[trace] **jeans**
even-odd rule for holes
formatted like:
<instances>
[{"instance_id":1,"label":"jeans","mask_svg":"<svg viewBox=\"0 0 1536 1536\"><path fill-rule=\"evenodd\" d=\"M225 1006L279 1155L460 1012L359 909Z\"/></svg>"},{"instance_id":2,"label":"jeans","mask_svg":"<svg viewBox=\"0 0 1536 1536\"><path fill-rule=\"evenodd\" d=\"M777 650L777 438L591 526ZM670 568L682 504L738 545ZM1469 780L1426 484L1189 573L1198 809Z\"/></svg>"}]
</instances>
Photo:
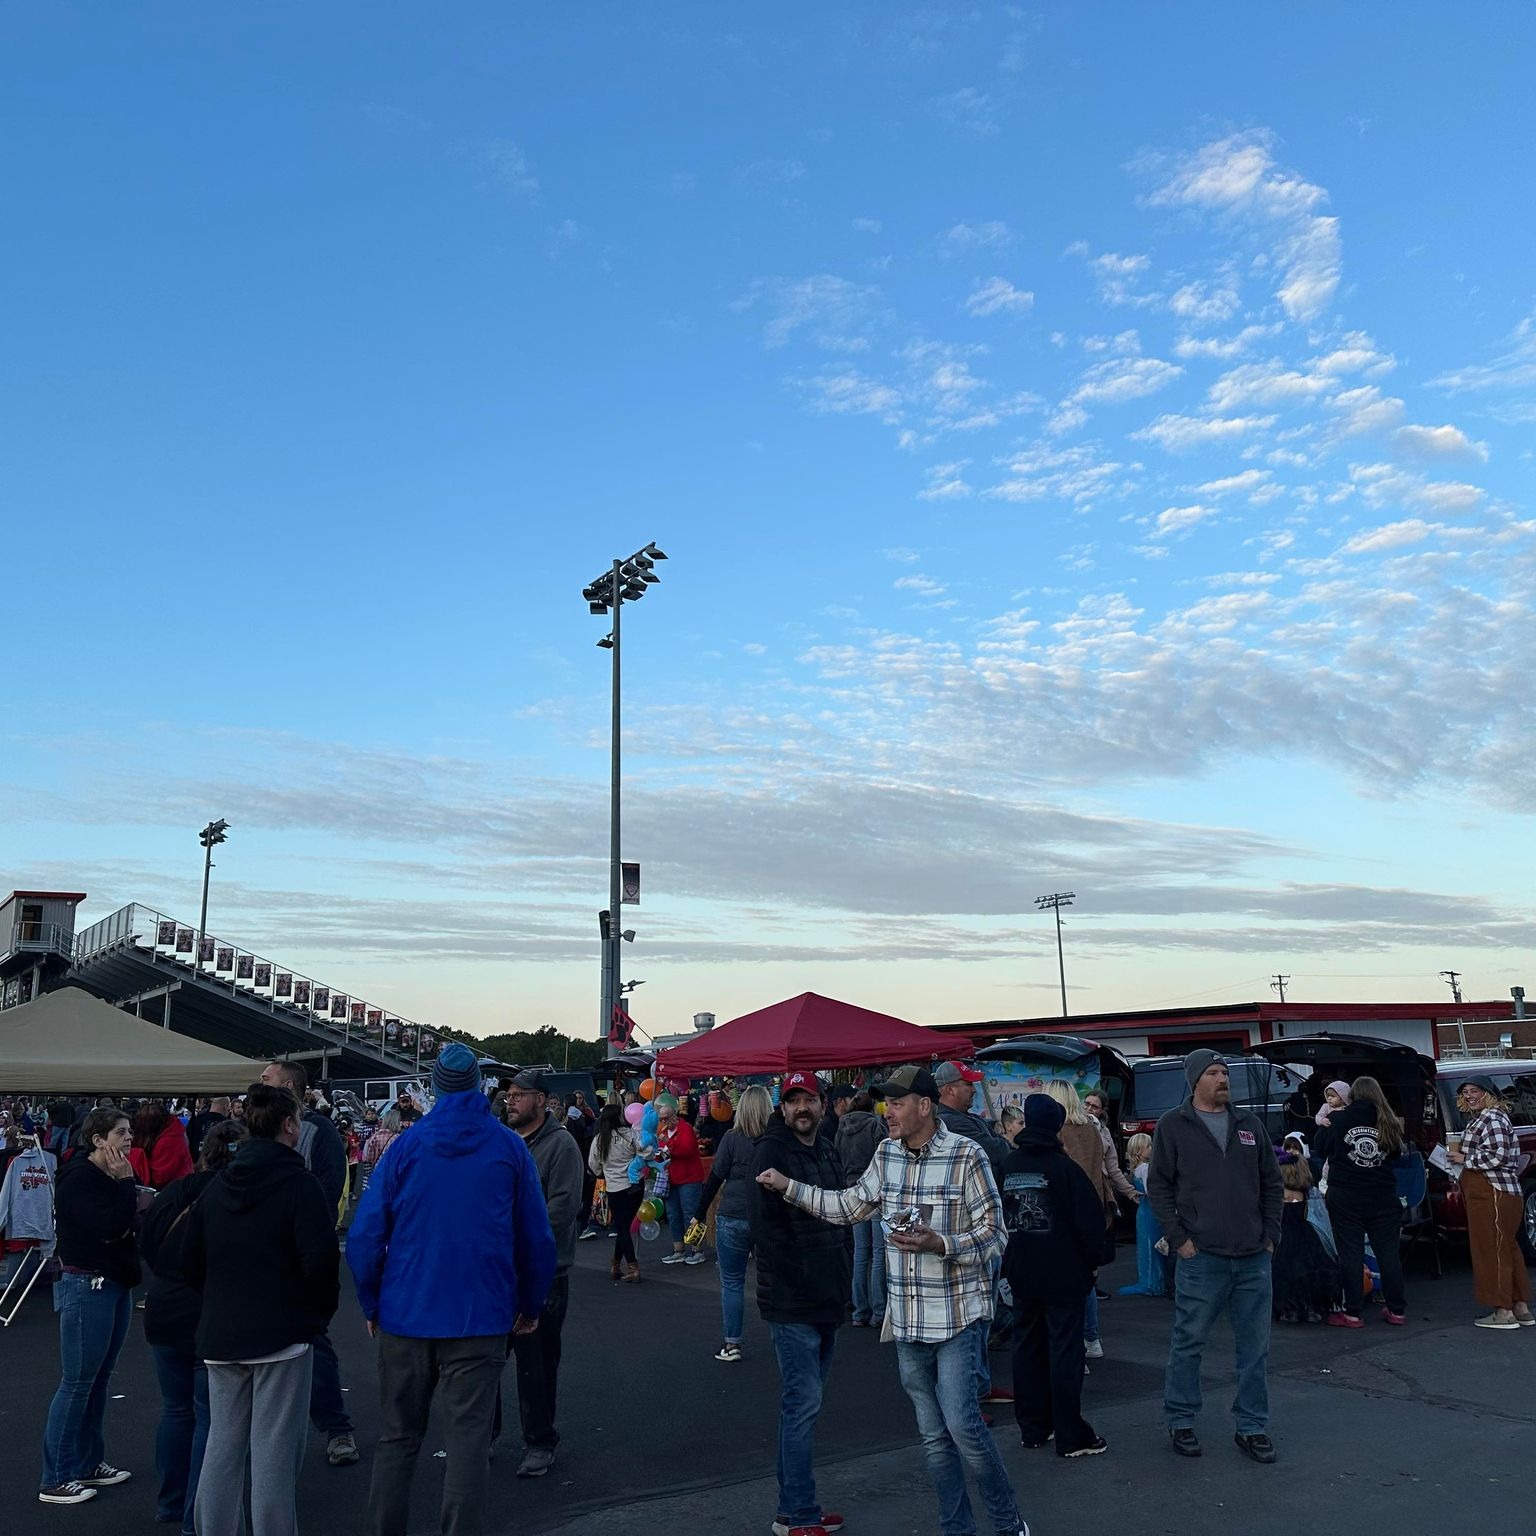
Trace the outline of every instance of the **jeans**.
<instances>
[{"instance_id":1,"label":"jeans","mask_svg":"<svg viewBox=\"0 0 1536 1536\"><path fill-rule=\"evenodd\" d=\"M132 1313L131 1291L111 1280L101 1280L96 1289L90 1276L65 1273L54 1286L54 1306L60 1321L61 1381L48 1411L43 1446L41 1487L57 1486L88 1475L105 1460L104 1421L111 1376L129 1329Z\"/></svg>"},{"instance_id":2,"label":"jeans","mask_svg":"<svg viewBox=\"0 0 1536 1536\"><path fill-rule=\"evenodd\" d=\"M199 1536L241 1536L245 1529L245 1476L249 1465L251 1493L250 1536L297 1536L297 1485L305 1451L307 1406L310 1401L314 1348L290 1360L257 1365L213 1364L208 1366L210 1426L197 1495L196 1530Z\"/></svg>"},{"instance_id":3,"label":"jeans","mask_svg":"<svg viewBox=\"0 0 1536 1536\"><path fill-rule=\"evenodd\" d=\"M885 1287L885 1273L886 1259L884 1233L879 1218L872 1218L853 1224L854 1247L852 1292L854 1321L878 1324L883 1321L886 1306Z\"/></svg>"},{"instance_id":4,"label":"jeans","mask_svg":"<svg viewBox=\"0 0 1536 1536\"><path fill-rule=\"evenodd\" d=\"M1090 1286L1084 1305L1082 1323L1082 1334L1085 1342L1100 1340L1099 1304L1095 1288Z\"/></svg>"},{"instance_id":5,"label":"jeans","mask_svg":"<svg viewBox=\"0 0 1536 1536\"><path fill-rule=\"evenodd\" d=\"M1326 1204L1335 1238L1338 1260L1342 1274L1345 1311L1358 1318L1363 1299L1364 1244L1368 1236L1380 1269L1383 1296L1389 1311L1402 1314L1406 1305L1401 1249L1402 1208L1395 1200L1389 1207L1360 1208L1347 1198L1333 1195Z\"/></svg>"},{"instance_id":6,"label":"jeans","mask_svg":"<svg viewBox=\"0 0 1536 1536\"><path fill-rule=\"evenodd\" d=\"M191 1536L197 1486L208 1437L210 1419L207 1369L191 1351L156 1344L152 1349L163 1407L155 1438L155 1462L159 1486L155 1520L162 1522L178 1522L185 1536Z\"/></svg>"},{"instance_id":7,"label":"jeans","mask_svg":"<svg viewBox=\"0 0 1536 1536\"><path fill-rule=\"evenodd\" d=\"M720 1279L723 1338L726 1342L739 1343L743 1335L745 1275L747 1260L752 1251L751 1222L736 1218L716 1217L716 1242Z\"/></svg>"},{"instance_id":8,"label":"jeans","mask_svg":"<svg viewBox=\"0 0 1536 1536\"><path fill-rule=\"evenodd\" d=\"M1165 1416L1170 1429L1192 1428L1202 1406L1200 1372L1203 1353L1217 1318L1227 1312L1235 1339L1236 1391L1231 1408L1238 1434L1264 1433L1268 1423L1267 1360L1270 1339L1272 1292L1272 1257L1266 1250L1238 1258L1225 1258L1198 1252L1191 1258L1179 1258L1176 1269L1175 1314L1164 1392Z\"/></svg>"},{"instance_id":9,"label":"jeans","mask_svg":"<svg viewBox=\"0 0 1536 1536\"><path fill-rule=\"evenodd\" d=\"M339 1361L334 1346L326 1333L322 1332L312 1341L313 1372L309 1410L310 1420L314 1427L328 1438L352 1433L353 1426L347 1411L341 1386Z\"/></svg>"},{"instance_id":10,"label":"jeans","mask_svg":"<svg viewBox=\"0 0 1536 1536\"><path fill-rule=\"evenodd\" d=\"M983 1418L976 1394L974 1335L969 1327L941 1343L896 1341L900 1381L912 1402L928 1468L937 1495L942 1536L976 1536L976 1525L964 1478L967 1467L975 1481L995 1533L1015 1533L1023 1525L1004 1464Z\"/></svg>"},{"instance_id":11,"label":"jeans","mask_svg":"<svg viewBox=\"0 0 1536 1536\"><path fill-rule=\"evenodd\" d=\"M517 1361L516 1375L522 1434L525 1448L554 1451L559 1443L559 1435L555 1427L558 1374L561 1356L561 1336L568 1305L569 1275L561 1274L555 1277L539 1317L539 1326L531 1335L512 1335L512 1349Z\"/></svg>"},{"instance_id":12,"label":"jeans","mask_svg":"<svg viewBox=\"0 0 1536 1536\"><path fill-rule=\"evenodd\" d=\"M675 1245L681 1245L687 1227L697 1212L702 1183L670 1185L666 1197L666 1210L670 1232Z\"/></svg>"},{"instance_id":13,"label":"jeans","mask_svg":"<svg viewBox=\"0 0 1536 1536\"><path fill-rule=\"evenodd\" d=\"M376 1536L407 1536L412 1478L435 1398L439 1411L439 1433L447 1454L439 1527L444 1536L474 1536L485 1529L492 1419L507 1349L505 1335L448 1339L420 1339L379 1332L379 1379L383 1424L376 1449L370 1494L371 1528Z\"/></svg>"},{"instance_id":14,"label":"jeans","mask_svg":"<svg viewBox=\"0 0 1536 1536\"><path fill-rule=\"evenodd\" d=\"M836 1331L834 1326L790 1323L769 1323L781 1382L776 1470L777 1474L779 1515L789 1526L817 1524L822 1513L817 1497L814 1470L814 1433L822 1402L823 1388L832 1364Z\"/></svg>"},{"instance_id":15,"label":"jeans","mask_svg":"<svg viewBox=\"0 0 1536 1536\"><path fill-rule=\"evenodd\" d=\"M1015 1417L1024 1441L1032 1445L1043 1443L1054 1433L1056 1454L1062 1457L1091 1443L1096 1434L1082 1417L1081 1404L1084 1369L1084 1344L1081 1306L1075 1302L1059 1303L1015 1296L1016 1329L1012 1360Z\"/></svg>"}]
</instances>

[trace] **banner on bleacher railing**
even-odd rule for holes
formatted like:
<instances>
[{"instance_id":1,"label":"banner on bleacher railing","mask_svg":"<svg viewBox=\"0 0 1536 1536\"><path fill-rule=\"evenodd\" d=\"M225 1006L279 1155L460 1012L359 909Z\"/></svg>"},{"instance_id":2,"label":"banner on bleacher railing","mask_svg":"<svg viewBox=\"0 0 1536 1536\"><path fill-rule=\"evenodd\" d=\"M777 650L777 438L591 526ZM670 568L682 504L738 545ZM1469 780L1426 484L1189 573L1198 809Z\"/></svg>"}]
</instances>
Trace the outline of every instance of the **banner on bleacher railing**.
<instances>
[{"instance_id":1,"label":"banner on bleacher railing","mask_svg":"<svg viewBox=\"0 0 1536 1536\"><path fill-rule=\"evenodd\" d=\"M236 979L250 981L253 977L254 957L246 954L240 954L236 960Z\"/></svg>"},{"instance_id":2,"label":"banner on bleacher railing","mask_svg":"<svg viewBox=\"0 0 1536 1536\"><path fill-rule=\"evenodd\" d=\"M350 1004L350 1022L357 1024L363 1023L365 1005L361 1002L355 1001Z\"/></svg>"},{"instance_id":3,"label":"banner on bleacher railing","mask_svg":"<svg viewBox=\"0 0 1536 1536\"><path fill-rule=\"evenodd\" d=\"M270 963L256 963L254 970L254 985L258 988L269 988L272 983L272 967Z\"/></svg>"},{"instance_id":4,"label":"banner on bleacher railing","mask_svg":"<svg viewBox=\"0 0 1536 1536\"><path fill-rule=\"evenodd\" d=\"M156 941L157 947L173 947L176 939L176 922L161 920L157 926L157 936Z\"/></svg>"},{"instance_id":5,"label":"banner on bleacher railing","mask_svg":"<svg viewBox=\"0 0 1536 1536\"><path fill-rule=\"evenodd\" d=\"M294 982L293 995L294 1002L300 1006L308 1006L310 999L310 984L307 980L299 979Z\"/></svg>"},{"instance_id":6,"label":"banner on bleacher railing","mask_svg":"<svg viewBox=\"0 0 1536 1536\"><path fill-rule=\"evenodd\" d=\"M234 961L234 951L232 947L221 947L216 950L215 967L216 971L223 972L228 972L232 970Z\"/></svg>"},{"instance_id":7,"label":"banner on bleacher railing","mask_svg":"<svg viewBox=\"0 0 1536 1536\"><path fill-rule=\"evenodd\" d=\"M212 962L214 958L214 940L205 936L198 941L198 959L200 965Z\"/></svg>"},{"instance_id":8,"label":"banner on bleacher railing","mask_svg":"<svg viewBox=\"0 0 1536 1536\"><path fill-rule=\"evenodd\" d=\"M175 951L179 954L191 954L193 947L194 932L189 928L177 928L175 936Z\"/></svg>"},{"instance_id":9,"label":"banner on bleacher railing","mask_svg":"<svg viewBox=\"0 0 1536 1536\"><path fill-rule=\"evenodd\" d=\"M332 1008L332 999L328 988L318 987L314 989L313 1005L317 1012L326 1013Z\"/></svg>"},{"instance_id":10,"label":"banner on bleacher railing","mask_svg":"<svg viewBox=\"0 0 1536 1536\"><path fill-rule=\"evenodd\" d=\"M291 996L293 979L291 973L278 973L275 982L275 995L280 998L286 998Z\"/></svg>"},{"instance_id":11,"label":"banner on bleacher railing","mask_svg":"<svg viewBox=\"0 0 1536 1536\"><path fill-rule=\"evenodd\" d=\"M381 1009L369 1009L367 1012L367 1025L369 1029L377 1029L381 1027L383 1015Z\"/></svg>"}]
</instances>

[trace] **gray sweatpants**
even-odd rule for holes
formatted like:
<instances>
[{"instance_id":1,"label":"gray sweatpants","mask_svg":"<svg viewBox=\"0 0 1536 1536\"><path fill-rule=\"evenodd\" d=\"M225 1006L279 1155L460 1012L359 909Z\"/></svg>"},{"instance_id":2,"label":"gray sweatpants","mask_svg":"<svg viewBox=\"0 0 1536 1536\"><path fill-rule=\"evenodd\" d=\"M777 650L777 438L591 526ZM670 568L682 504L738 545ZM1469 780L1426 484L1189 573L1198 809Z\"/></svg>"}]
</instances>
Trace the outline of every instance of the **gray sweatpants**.
<instances>
[{"instance_id":1,"label":"gray sweatpants","mask_svg":"<svg viewBox=\"0 0 1536 1536\"><path fill-rule=\"evenodd\" d=\"M312 1348L288 1361L260 1365L208 1364L210 1427L194 1511L197 1536L244 1536L244 1477L248 1458L251 1484L251 1536L295 1536L298 1531L296 1489L305 1449L313 1364Z\"/></svg>"}]
</instances>

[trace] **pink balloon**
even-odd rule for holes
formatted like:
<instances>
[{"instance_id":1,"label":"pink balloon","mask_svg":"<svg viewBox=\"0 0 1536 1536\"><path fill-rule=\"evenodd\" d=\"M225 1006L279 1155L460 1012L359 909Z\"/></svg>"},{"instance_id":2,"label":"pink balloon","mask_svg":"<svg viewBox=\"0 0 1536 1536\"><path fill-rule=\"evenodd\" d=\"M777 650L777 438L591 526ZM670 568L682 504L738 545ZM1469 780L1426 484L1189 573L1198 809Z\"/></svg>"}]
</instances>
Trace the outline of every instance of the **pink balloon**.
<instances>
[{"instance_id":1,"label":"pink balloon","mask_svg":"<svg viewBox=\"0 0 1536 1536\"><path fill-rule=\"evenodd\" d=\"M625 1118L629 1125L633 1127L638 1126L643 1118L645 1106L639 1102L625 1106Z\"/></svg>"}]
</instances>

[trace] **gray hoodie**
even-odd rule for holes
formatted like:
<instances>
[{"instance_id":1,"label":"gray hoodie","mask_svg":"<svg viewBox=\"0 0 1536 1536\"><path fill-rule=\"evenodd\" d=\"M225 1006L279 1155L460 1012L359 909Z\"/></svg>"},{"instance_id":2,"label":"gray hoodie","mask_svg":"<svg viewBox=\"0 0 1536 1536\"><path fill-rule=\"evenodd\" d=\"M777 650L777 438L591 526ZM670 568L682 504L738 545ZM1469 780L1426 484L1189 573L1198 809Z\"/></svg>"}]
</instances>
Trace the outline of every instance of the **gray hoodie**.
<instances>
[{"instance_id":1,"label":"gray hoodie","mask_svg":"<svg viewBox=\"0 0 1536 1536\"><path fill-rule=\"evenodd\" d=\"M1274 1151L1262 1121L1248 1112L1229 1108L1229 1131L1225 1150L1201 1120L1190 1099L1164 1114L1156 1125L1146 1193L1172 1253L1190 1239L1200 1251L1227 1258L1250 1256L1279 1241L1283 1188Z\"/></svg>"},{"instance_id":2,"label":"gray hoodie","mask_svg":"<svg viewBox=\"0 0 1536 1536\"><path fill-rule=\"evenodd\" d=\"M576 1140L550 1110L546 1110L544 1122L524 1141L537 1167L556 1247L556 1275L567 1273L574 1260L584 1178L583 1158Z\"/></svg>"}]
</instances>

